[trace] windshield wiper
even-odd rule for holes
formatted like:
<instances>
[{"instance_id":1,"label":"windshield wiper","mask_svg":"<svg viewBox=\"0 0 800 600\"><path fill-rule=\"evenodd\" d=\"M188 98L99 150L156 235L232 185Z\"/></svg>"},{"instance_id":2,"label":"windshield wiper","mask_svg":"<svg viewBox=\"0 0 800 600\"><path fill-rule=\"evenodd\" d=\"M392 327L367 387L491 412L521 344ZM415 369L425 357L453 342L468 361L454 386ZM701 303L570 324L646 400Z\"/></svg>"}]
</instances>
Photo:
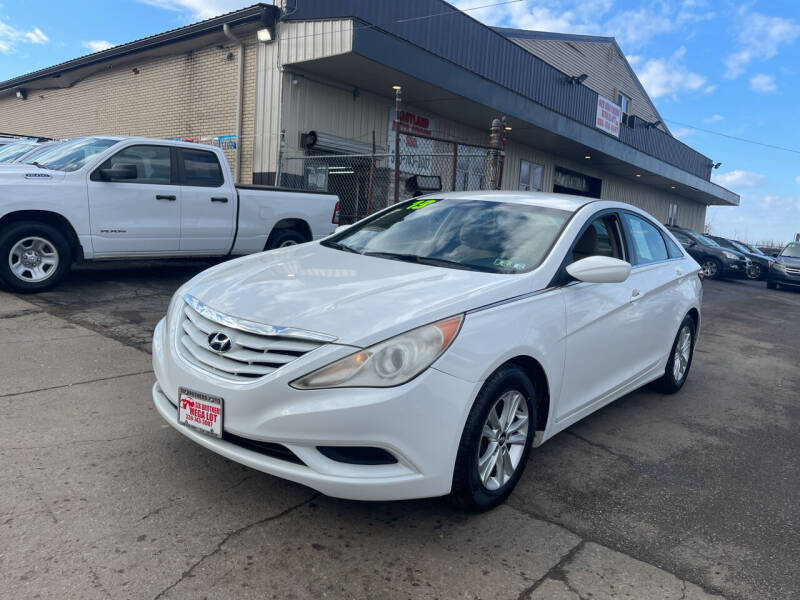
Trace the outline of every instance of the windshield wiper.
<instances>
[{"instance_id":1,"label":"windshield wiper","mask_svg":"<svg viewBox=\"0 0 800 600\"><path fill-rule=\"evenodd\" d=\"M365 252L363 255L402 261L435 266L439 266L472 271L492 271L492 269L485 269L445 259L417 255L386 252Z\"/></svg>"},{"instance_id":2,"label":"windshield wiper","mask_svg":"<svg viewBox=\"0 0 800 600\"><path fill-rule=\"evenodd\" d=\"M361 254L361 252L354 248L344 244L337 242L322 242L322 245L328 247L353 253Z\"/></svg>"}]
</instances>

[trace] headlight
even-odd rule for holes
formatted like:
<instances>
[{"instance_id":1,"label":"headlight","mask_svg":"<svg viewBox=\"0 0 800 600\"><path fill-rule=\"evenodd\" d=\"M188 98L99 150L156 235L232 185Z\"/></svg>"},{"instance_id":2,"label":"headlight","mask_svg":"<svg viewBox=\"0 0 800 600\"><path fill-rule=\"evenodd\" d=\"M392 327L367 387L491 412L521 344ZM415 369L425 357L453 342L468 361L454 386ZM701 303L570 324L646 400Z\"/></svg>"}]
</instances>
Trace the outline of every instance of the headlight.
<instances>
[{"instance_id":1,"label":"headlight","mask_svg":"<svg viewBox=\"0 0 800 600\"><path fill-rule=\"evenodd\" d=\"M786 270L785 269L784 265L781 263L776 261L771 265L774 269L782 271Z\"/></svg>"},{"instance_id":2,"label":"headlight","mask_svg":"<svg viewBox=\"0 0 800 600\"><path fill-rule=\"evenodd\" d=\"M455 338L463 321L463 314L431 324L423 326L376 344L319 369L290 383L292 387L303 390L327 388L356 387L390 387L400 385L412 379L430 366L449 346Z\"/></svg>"},{"instance_id":3,"label":"headlight","mask_svg":"<svg viewBox=\"0 0 800 600\"><path fill-rule=\"evenodd\" d=\"M739 259L739 256L731 252L725 251L723 251L723 255L729 259L735 260Z\"/></svg>"}]
</instances>

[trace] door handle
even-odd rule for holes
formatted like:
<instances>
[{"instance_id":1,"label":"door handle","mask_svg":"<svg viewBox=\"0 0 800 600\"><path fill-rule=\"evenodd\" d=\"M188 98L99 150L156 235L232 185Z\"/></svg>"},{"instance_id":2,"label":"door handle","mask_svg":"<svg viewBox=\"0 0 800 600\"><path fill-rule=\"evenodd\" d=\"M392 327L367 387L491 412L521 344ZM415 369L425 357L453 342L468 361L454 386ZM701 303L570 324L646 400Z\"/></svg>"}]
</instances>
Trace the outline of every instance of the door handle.
<instances>
[{"instance_id":1,"label":"door handle","mask_svg":"<svg viewBox=\"0 0 800 600\"><path fill-rule=\"evenodd\" d=\"M160 200L174 201L176 200L176 196L175 195L171 195L158 194L155 199Z\"/></svg>"},{"instance_id":2,"label":"door handle","mask_svg":"<svg viewBox=\"0 0 800 600\"><path fill-rule=\"evenodd\" d=\"M211 202L215 202L226 203L228 202L228 198L226 197L212 197L211 200Z\"/></svg>"}]
</instances>

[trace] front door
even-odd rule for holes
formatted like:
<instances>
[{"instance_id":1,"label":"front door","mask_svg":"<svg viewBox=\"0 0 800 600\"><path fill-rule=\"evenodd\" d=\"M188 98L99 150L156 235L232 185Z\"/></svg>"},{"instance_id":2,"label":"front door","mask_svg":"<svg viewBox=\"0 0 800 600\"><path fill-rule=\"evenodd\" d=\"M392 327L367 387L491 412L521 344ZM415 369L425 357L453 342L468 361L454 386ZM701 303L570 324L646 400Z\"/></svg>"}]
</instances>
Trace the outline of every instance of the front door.
<instances>
[{"instance_id":1,"label":"front door","mask_svg":"<svg viewBox=\"0 0 800 600\"><path fill-rule=\"evenodd\" d=\"M213 254L224 254L228 252L233 241L236 215L236 191L234 185L226 185L221 167L216 154L208 151L185 148L177 148L182 197L180 221L181 225L180 249L182 253Z\"/></svg>"},{"instance_id":2,"label":"front door","mask_svg":"<svg viewBox=\"0 0 800 600\"><path fill-rule=\"evenodd\" d=\"M634 346L636 341L629 324L632 307L632 291L629 281L618 283L601 283L573 282L564 287L566 310L566 333L564 379L556 416L557 421L566 420L625 384L633 375L632 361L636 352ZM573 247L571 263L596 254L629 261L619 216L613 212L599 216L580 234Z\"/></svg>"},{"instance_id":3,"label":"front door","mask_svg":"<svg viewBox=\"0 0 800 600\"><path fill-rule=\"evenodd\" d=\"M93 249L96 255L101 256L120 254L161 254L175 252L179 250L181 191L173 172L170 147L158 145L133 145L122 149L103 163L90 175L88 183L88 198ZM102 175L115 167L123 167L117 170L121 174L125 171L125 179Z\"/></svg>"}]
</instances>

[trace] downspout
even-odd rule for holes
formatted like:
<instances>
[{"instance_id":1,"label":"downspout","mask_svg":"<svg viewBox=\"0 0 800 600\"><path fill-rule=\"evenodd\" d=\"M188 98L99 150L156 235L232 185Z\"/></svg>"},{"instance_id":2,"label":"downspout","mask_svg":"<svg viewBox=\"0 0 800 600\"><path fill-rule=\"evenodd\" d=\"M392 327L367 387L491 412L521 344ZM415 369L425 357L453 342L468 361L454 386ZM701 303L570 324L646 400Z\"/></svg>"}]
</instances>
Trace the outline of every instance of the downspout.
<instances>
[{"instance_id":1,"label":"downspout","mask_svg":"<svg viewBox=\"0 0 800 600\"><path fill-rule=\"evenodd\" d=\"M240 153L242 134L242 105L243 91L244 69L244 43L237 37L232 32L228 23L223 23L223 32L225 36L238 46L238 63L237 86L236 113L236 141L234 163L234 183L239 184L240 166Z\"/></svg>"}]
</instances>

